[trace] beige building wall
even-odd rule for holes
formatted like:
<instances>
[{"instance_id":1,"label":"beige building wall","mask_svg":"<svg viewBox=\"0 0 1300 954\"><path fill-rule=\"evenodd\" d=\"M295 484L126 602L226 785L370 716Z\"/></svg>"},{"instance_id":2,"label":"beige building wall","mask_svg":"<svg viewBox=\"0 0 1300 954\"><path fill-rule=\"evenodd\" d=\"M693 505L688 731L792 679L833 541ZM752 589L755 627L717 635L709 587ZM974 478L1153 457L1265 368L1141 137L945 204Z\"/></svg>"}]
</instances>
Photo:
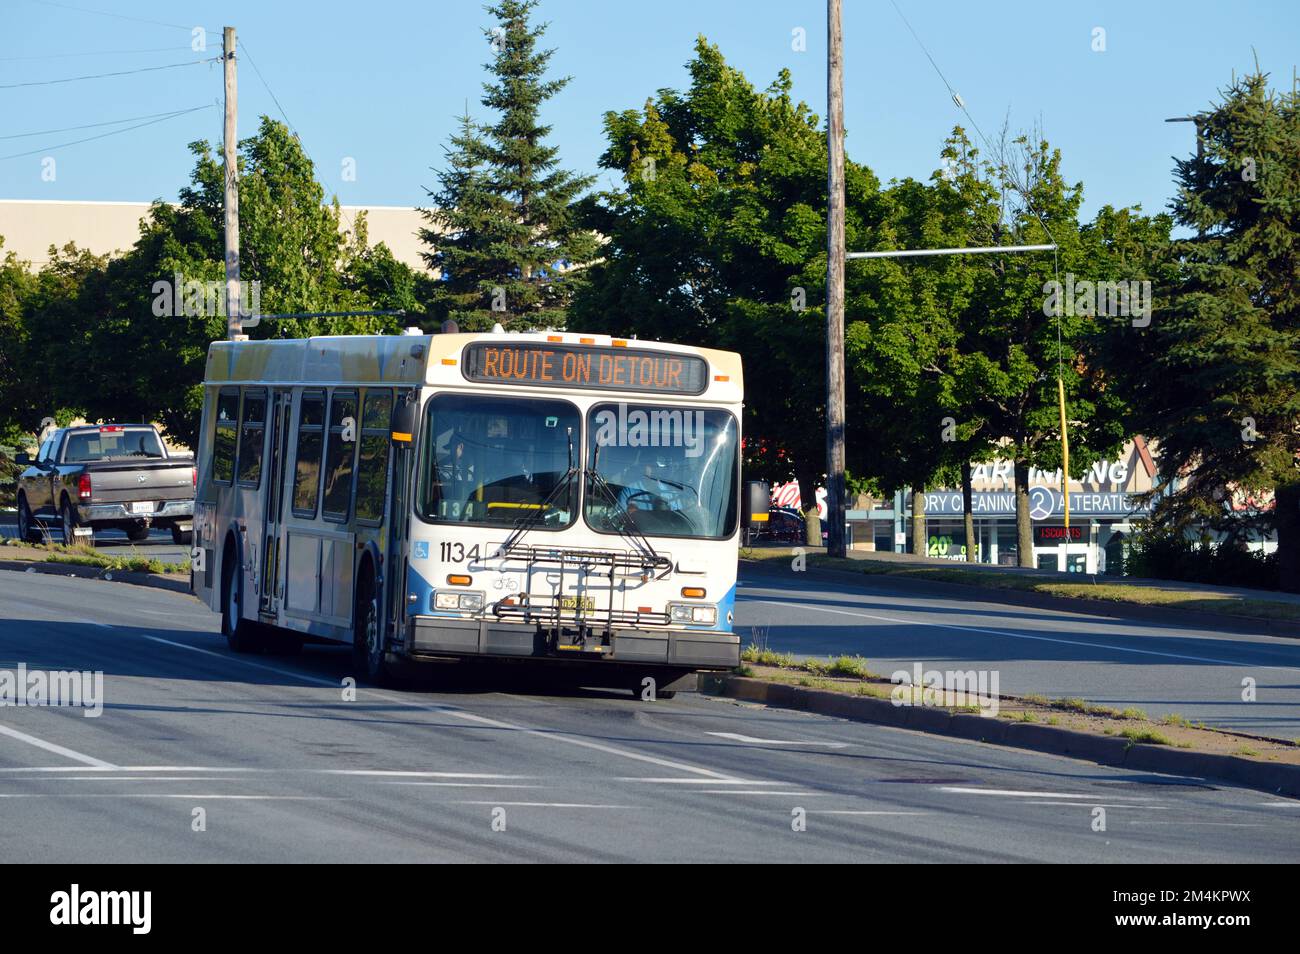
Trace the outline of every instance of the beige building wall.
<instances>
[{"instance_id":1,"label":"beige building wall","mask_svg":"<svg viewBox=\"0 0 1300 954\"><path fill-rule=\"evenodd\" d=\"M150 202L112 202L33 200L0 200L0 234L4 239L3 252L12 251L38 269L48 262L50 245L60 248L70 242L97 254L121 253L130 248L138 238L140 220L148 213ZM423 248L416 235L424 223L418 209L406 207L382 206L369 207L342 206L341 226L350 230L359 212L366 212L369 244L385 243L398 260L416 269L425 267L420 255Z\"/></svg>"}]
</instances>

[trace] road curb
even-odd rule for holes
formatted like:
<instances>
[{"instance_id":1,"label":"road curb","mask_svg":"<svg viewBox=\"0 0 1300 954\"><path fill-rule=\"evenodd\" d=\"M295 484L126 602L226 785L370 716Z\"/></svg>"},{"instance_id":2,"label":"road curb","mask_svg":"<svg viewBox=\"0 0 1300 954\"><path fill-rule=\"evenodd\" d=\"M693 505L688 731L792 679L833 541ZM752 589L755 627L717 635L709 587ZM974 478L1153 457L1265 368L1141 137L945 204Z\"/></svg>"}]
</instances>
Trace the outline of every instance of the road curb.
<instances>
[{"instance_id":1,"label":"road curb","mask_svg":"<svg viewBox=\"0 0 1300 954\"><path fill-rule=\"evenodd\" d=\"M0 569L16 572L33 572L48 575L71 576L83 579L97 579L162 589L185 594L190 592L189 580L138 571L106 570L102 568L75 564L7 559L0 557Z\"/></svg>"},{"instance_id":2,"label":"road curb","mask_svg":"<svg viewBox=\"0 0 1300 954\"><path fill-rule=\"evenodd\" d=\"M905 593L976 600L983 602L1135 620L1156 622L1249 635L1263 635L1300 639L1300 619L1280 619L1231 615L1199 610L1185 610L1167 605L1154 605L1052 595L1029 591L944 581L919 579L898 573L868 573L841 569L809 566L803 573L862 583L872 581L887 582ZM741 562L756 567L780 565L780 561L741 558Z\"/></svg>"},{"instance_id":3,"label":"road curb","mask_svg":"<svg viewBox=\"0 0 1300 954\"><path fill-rule=\"evenodd\" d=\"M855 721L903 728L1079 759L1110 766L1212 781L1222 781L1283 796L1300 797L1300 765L1258 762L1235 756L1210 754L1158 745L1130 743L1119 737L1099 736L1041 724L1015 722L921 706L895 706L890 700L808 688L722 673L708 673L700 676L700 692L778 707L795 709Z\"/></svg>"}]
</instances>

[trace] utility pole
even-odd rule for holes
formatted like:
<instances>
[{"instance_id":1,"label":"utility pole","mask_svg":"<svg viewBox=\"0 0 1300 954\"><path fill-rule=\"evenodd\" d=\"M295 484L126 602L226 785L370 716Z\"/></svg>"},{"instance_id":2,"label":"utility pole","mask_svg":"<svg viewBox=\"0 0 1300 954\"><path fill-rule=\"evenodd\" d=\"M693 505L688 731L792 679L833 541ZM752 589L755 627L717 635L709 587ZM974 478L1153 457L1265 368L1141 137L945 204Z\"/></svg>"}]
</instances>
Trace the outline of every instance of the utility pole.
<instances>
[{"instance_id":1,"label":"utility pole","mask_svg":"<svg viewBox=\"0 0 1300 954\"><path fill-rule=\"evenodd\" d=\"M826 345L827 486L828 556L845 557L845 477L844 296L845 254L845 194L844 169L842 0L827 0L828 72L828 171Z\"/></svg>"},{"instance_id":2,"label":"utility pole","mask_svg":"<svg viewBox=\"0 0 1300 954\"><path fill-rule=\"evenodd\" d=\"M242 324L239 252L239 217L238 194L237 139L236 31L232 26L223 29L223 54L225 99L223 152L224 160L224 225L226 292L226 310L229 340L244 339Z\"/></svg>"}]
</instances>

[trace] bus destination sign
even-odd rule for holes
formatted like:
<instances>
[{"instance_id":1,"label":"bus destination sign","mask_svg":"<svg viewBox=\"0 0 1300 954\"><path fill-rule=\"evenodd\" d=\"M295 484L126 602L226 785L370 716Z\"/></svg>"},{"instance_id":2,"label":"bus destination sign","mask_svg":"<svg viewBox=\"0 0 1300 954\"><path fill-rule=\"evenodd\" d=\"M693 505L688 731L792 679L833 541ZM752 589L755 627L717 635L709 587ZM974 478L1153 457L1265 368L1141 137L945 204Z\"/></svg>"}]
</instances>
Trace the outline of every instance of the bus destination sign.
<instances>
[{"instance_id":1,"label":"bus destination sign","mask_svg":"<svg viewBox=\"0 0 1300 954\"><path fill-rule=\"evenodd\" d=\"M465 346L462 367L464 376L471 382L630 391L648 393L698 395L707 390L708 364L701 356L630 348L607 348L547 342L512 342L506 343L476 342Z\"/></svg>"}]
</instances>

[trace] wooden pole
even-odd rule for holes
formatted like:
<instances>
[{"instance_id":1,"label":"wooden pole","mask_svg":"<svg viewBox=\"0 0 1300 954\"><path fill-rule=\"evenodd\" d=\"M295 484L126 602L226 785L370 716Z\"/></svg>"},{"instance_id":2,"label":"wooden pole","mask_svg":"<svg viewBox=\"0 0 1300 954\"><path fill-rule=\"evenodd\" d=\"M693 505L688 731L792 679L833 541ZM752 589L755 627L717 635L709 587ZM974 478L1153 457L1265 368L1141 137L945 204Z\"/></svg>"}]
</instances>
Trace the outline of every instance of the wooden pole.
<instances>
[{"instance_id":1,"label":"wooden pole","mask_svg":"<svg viewBox=\"0 0 1300 954\"><path fill-rule=\"evenodd\" d=\"M845 516L844 337L845 209L842 38L841 16L842 0L828 0L827 17L828 47L828 192L827 237L828 263L826 316L827 326L826 350L827 366L827 486L828 554L837 557L845 556Z\"/></svg>"},{"instance_id":2,"label":"wooden pole","mask_svg":"<svg viewBox=\"0 0 1300 954\"><path fill-rule=\"evenodd\" d=\"M223 55L225 99L223 153L224 161L224 229L226 289L226 310L229 339L235 340L243 336L241 305L240 272L237 143L236 31L234 27L225 27L223 31Z\"/></svg>"}]
</instances>

